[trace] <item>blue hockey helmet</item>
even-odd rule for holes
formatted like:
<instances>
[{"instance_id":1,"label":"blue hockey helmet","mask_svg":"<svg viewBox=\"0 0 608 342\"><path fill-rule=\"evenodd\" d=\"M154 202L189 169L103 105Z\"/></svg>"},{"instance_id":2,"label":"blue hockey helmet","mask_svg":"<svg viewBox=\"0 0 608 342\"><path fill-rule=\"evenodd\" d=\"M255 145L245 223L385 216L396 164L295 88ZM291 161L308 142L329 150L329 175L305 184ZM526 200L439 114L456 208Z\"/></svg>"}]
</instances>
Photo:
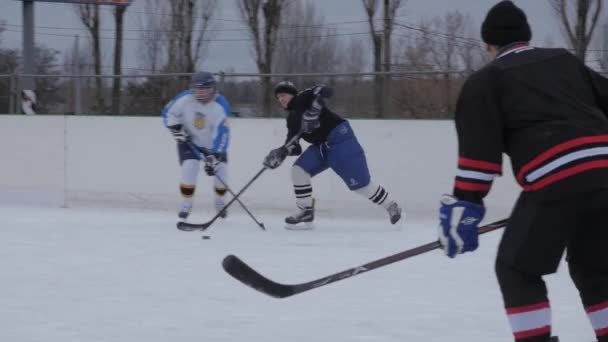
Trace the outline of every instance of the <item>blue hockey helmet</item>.
<instances>
[{"instance_id":1,"label":"blue hockey helmet","mask_svg":"<svg viewBox=\"0 0 608 342\"><path fill-rule=\"evenodd\" d=\"M191 81L191 87L197 99L202 102L206 103L212 101L216 93L216 82L214 77L212 73L208 72L198 72L193 75Z\"/></svg>"}]
</instances>

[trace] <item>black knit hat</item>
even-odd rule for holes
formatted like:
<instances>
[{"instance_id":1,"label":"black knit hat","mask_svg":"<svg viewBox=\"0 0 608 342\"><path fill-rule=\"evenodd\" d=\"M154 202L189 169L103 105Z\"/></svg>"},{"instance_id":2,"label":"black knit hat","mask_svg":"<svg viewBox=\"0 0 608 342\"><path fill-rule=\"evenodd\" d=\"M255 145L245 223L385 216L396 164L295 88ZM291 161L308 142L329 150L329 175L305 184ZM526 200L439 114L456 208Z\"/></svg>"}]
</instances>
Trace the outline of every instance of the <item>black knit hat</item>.
<instances>
[{"instance_id":1,"label":"black knit hat","mask_svg":"<svg viewBox=\"0 0 608 342\"><path fill-rule=\"evenodd\" d=\"M298 91L297 90L297 89L293 83L288 81L281 81L276 85L274 89L274 94L276 98L277 94L282 93L290 94L294 96L296 96Z\"/></svg>"},{"instance_id":2,"label":"black knit hat","mask_svg":"<svg viewBox=\"0 0 608 342\"><path fill-rule=\"evenodd\" d=\"M512 1L501 1L489 10L481 28L481 33L483 41L487 44L491 45L504 46L514 42L522 41L527 42L531 40L532 35L530 27L527 21L526 15L522 9L514 5Z\"/></svg>"}]
</instances>

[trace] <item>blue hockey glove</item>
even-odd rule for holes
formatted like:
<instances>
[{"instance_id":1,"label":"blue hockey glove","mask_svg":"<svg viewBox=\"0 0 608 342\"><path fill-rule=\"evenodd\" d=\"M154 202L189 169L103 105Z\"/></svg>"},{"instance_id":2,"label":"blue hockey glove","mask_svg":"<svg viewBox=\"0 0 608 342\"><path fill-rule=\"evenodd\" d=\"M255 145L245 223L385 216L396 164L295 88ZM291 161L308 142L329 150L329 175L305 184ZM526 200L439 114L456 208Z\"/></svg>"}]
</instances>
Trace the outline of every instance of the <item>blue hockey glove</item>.
<instances>
[{"instance_id":1,"label":"blue hockey glove","mask_svg":"<svg viewBox=\"0 0 608 342\"><path fill-rule=\"evenodd\" d=\"M481 205L466 201L462 201L451 195L443 195L440 202L441 203L440 210L439 241L447 256L454 258L457 254L461 254L468 251L473 251L477 249L478 245L478 227L485 214L485 208Z\"/></svg>"},{"instance_id":2,"label":"blue hockey glove","mask_svg":"<svg viewBox=\"0 0 608 342\"><path fill-rule=\"evenodd\" d=\"M319 116L321 112L322 106L316 99L312 104L311 108L303 113L302 120L302 124L301 128L303 133L312 133L316 129L320 127Z\"/></svg>"},{"instance_id":3,"label":"blue hockey glove","mask_svg":"<svg viewBox=\"0 0 608 342\"><path fill-rule=\"evenodd\" d=\"M204 164L204 169L205 173L209 176L214 176L216 172L216 170L219 164L219 162L215 156L210 154L205 157Z\"/></svg>"},{"instance_id":4,"label":"blue hockey glove","mask_svg":"<svg viewBox=\"0 0 608 342\"><path fill-rule=\"evenodd\" d=\"M274 149L271 151L269 153L265 158L263 162L263 165L271 169L274 169L280 166L287 156L289 152L287 148L283 145L282 147Z\"/></svg>"}]
</instances>

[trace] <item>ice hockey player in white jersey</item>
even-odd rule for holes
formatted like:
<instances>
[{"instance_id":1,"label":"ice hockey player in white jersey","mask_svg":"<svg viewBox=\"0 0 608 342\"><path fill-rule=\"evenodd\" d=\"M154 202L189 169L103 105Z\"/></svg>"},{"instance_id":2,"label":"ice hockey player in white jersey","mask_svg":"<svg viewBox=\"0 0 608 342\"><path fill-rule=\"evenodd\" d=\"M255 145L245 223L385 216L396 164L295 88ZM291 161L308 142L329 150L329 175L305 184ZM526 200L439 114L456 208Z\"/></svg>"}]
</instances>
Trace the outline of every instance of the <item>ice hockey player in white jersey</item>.
<instances>
[{"instance_id":1,"label":"ice hockey player in white jersey","mask_svg":"<svg viewBox=\"0 0 608 342\"><path fill-rule=\"evenodd\" d=\"M177 142L177 149L181 170L180 191L183 198L178 215L179 220L186 221L192 209L195 190L201 161L204 163L204 170L207 175L214 176L215 206L219 214L221 210L221 217L225 218L227 214L223 208L225 203L224 198L226 190L224 182L227 182L227 150L229 145L230 135L227 119L230 114L230 108L226 99L218 93L215 80L212 74L208 72L199 72L192 75L191 87L176 96L172 101L167 104L162 112L163 121Z\"/></svg>"}]
</instances>

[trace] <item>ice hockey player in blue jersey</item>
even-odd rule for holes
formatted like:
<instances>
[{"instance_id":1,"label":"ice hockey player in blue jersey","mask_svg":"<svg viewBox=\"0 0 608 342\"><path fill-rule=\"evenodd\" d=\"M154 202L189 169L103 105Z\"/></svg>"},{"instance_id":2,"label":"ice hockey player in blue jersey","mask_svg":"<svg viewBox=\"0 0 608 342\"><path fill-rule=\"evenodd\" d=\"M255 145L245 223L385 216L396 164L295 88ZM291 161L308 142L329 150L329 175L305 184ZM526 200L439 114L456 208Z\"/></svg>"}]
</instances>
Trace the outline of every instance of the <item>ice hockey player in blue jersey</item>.
<instances>
[{"instance_id":1,"label":"ice hockey player in blue jersey","mask_svg":"<svg viewBox=\"0 0 608 342\"><path fill-rule=\"evenodd\" d=\"M286 142L297 136L295 142L289 146L282 146L271 151L264 160L264 165L270 169L278 168L287 156L300 155L292 167L292 179L298 212L285 219L287 229L311 229L314 218L314 201L312 195L311 178L329 168L340 176L349 189L365 197L386 209L393 225L401 219L402 211L398 204L389 197L388 191L381 186L371 182L365 155L348 121L331 111L324 103L324 99L331 96L332 90L324 85L318 85L298 93L297 88L290 82L284 81L277 84L274 91L275 96L282 108L288 111L287 122L288 131ZM299 137L311 144L303 153L298 141Z\"/></svg>"},{"instance_id":2,"label":"ice hockey player in blue jersey","mask_svg":"<svg viewBox=\"0 0 608 342\"><path fill-rule=\"evenodd\" d=\"M204 170L207 175L214 177L215 205L217 212L221 212L221 217L226 217L226 210L221 211L225 204L224 197L226 190L224 182L227 182L227 153L230 137L230 132L227 121L230 114L230 108L227 100L218 93L215 80L212 74L208 72L198 72L193 75L191 81L191 88L177 95L162 111L162 116L164 123L177 142L177 148L181 172L180 190L183 200L179 210L178 216L180 220L186 220L192 209L195 190L201 161L204 163Z\"/></svg>"}]
</instances>

